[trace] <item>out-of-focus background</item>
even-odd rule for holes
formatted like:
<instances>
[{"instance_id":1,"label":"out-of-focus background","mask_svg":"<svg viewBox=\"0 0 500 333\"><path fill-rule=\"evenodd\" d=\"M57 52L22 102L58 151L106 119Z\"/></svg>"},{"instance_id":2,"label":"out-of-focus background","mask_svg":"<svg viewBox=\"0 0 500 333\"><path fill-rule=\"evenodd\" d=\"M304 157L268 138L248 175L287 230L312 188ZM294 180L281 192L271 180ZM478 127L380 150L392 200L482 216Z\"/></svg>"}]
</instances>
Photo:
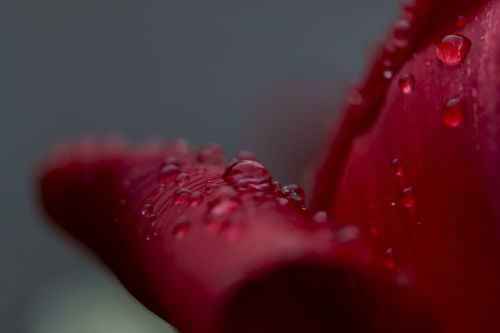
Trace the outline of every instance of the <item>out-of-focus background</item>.
<instances>
[{"instance_id":1,"label":"out-of-focus background","mask_svg":"<svg viewBox=\"0 0 500 333\"><path fill-rule=\"evenodd\" d=\"M41 153L57 143L87 133L121 133L134 140L155 136L187 138L196 145L214 141L221 143L230 154L246 148L256 152L277 178L285 182L300 181L300 175L316 154L327 124L335 114L335 108L348 83L359 75L377 40L381 38L397 12L401 0L268 0L264 1L78 0L1 0L0 5L0 141L1 148L0 181L1 228L0 236L0 332L51 333L145 333L172 332L166 324L144 309L121 289L116 280L88 254L49 226L39 211L34 192L34 170Z\"/></svg>"}]
</instances>

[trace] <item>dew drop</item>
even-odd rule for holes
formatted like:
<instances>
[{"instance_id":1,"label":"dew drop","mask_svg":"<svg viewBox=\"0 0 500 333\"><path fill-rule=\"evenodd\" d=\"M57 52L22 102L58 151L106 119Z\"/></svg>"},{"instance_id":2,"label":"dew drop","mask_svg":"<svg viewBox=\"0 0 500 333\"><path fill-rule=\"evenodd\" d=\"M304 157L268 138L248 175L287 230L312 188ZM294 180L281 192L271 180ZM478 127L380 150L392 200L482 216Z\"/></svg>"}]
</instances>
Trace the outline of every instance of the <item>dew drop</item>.
<instances>
[{"instance_id":1,"label":"dew drop","mask_svg":"<svg viewBox=\"0 0 500 333\"><path fill-rule=\"evenodd\" d=\"M153 204L149 203L146 203L141 211L141 215L148 219L152 220L156 219L157 216L155 212L154 213L154 208Z\"/></svg>"},{"instance_id":2,"label":"dew drop","mask_svg":"<svg viewBox=\"0 0 500 333\"><path fill-rule=\"evenodd\" d=\"M391 167L393 171L393 172L396 176L401 177L404 175L404 171L402 163L399 158L394 158L391 162Z\"/></svg>"},{"instance_id":3,"label":"dew drop","mask_svg":"<svg viewBox=\"0 0 500 333\"><path fill-rule=\"evenodd\" d=\"M229 199L233 198L238 195L237 191L231 186L225 185L218 188L217 189L215 193L215 194L219 200Z\"/></svg>"},{"instance_id":4,"label":"dew drop","mask_svg":"<svg viewBox=\"0 0 500 333\"><path fill-rule=\"evenodd\" d=\"M394 25L393 32L393 39L394 37L393 43L394 43L396 47L402 48L408 45L408 36L411 31L411 25L409 21L405 19L398 19Z\"/></svg>"},{"instance_id":5,"label":"dew drop","mask_svg":"<svg viewBox=\"0 0 500 333\"><path fill-rule=\"evenodd\" d=\"M163 166L160 171L159 178L161 184L165 184L174 180L181 172L181 171L178 165L174 164L168 164L164 166Z\"/></svg>"},{"instance_id":6,"label":"dew drop","mask_svg":"<svg viewBox=\"0 0 500 333\"><path fill-rule=\"evenodd\" d=\"M272 180L270 174L266 168L256 161L246 160L231 163L227 168L222 177L229 183L238 189L264 189L270 186Z\"/></svg>"},{"instance_id":7,"label":"dew drop","mask_svg":"<svg viewBox=\"0 0 500 333\"><path fill-rule=\"evenodd\" d=\"M240 238L244 233L244 229L243 225L240 224L242 223L233 223L231 224L230 224L225 232L226 237L228 241L232 242L235 241Z\"/></svg>"},{"instance_id":8,"label":"dew drop","mask_svg":"<svg viewBox=\"0 0 500 333\"><path fill-rule=\"evenodd\" d=\"M185 237L188 233L191 227L191 225L190 221L186 218L181 218L177 225L176 225L172 231L172 236L173 234L174 238L179 240L185 238Z\"/></svg>"},{"instance_id":9,"label":"dew drop","mask_svg":"<svg viewBox=\"0 0 500 333\"><path fill-rule=\"evenodd\" d=\"M213 143L208 145L207 145L201 149L198 155L198 160L203 163L212 163L214 164L223 162L224 158L224 152L220 146L217 144Z\"/></svg>"},{"instance_id":10,"label":"dew drop","mask_svg":"<svg viewBox=\"0 0 500 333\"><path fill-rule=\"evenodd\" d=\"M340 242L349 242L354 241L360 239L361 233L360 229L356 226L352 225L348 225L338 230L336 234L336 239Z\"/></svg>"},{"instance_id":11,"label":"dew drop","mask_svg":"<svg viewBox=\"0 0 500 333\"><path fill-rule=\"evenodd\" d=\"M176 205L181 205L189 201L191 196L191 193L189 189L185 188L180 188L176 190L173 196L173 204Z\"/></svg>"},{"instance_id":12,"label":"dew drop","mask_svg":"<svg viewBox=\"0 0 500 333\"><path fill-rule=\"evenodd\" d=\"M455 34L445 36L437 45L436 48L436 55L439 60L445 64L450 66L457 65L462 61L470 49L471 43L469 39L461 35Z\"/></svg>"},{"instance_id":13,"label":"dew drop","mask_svg":"<svg viewBox=\"0 0 500 333\"><path fill-rule=\"evenodd\" d=\"M180 186L183 186L187 184L190 180L190 178L188 174L183 172L178 174L175 180L175 183Z\"/></svg>"},{"instance_id":14,"label":"dew drop","mask_svg":"<svg viewBox=\"0 0 500 333\"><path fill-rule=\"evenodd\" d=\"M203 200L203 194L199 191L195 191L191 194L190 199L190 205L194 207L194 206L198 206Z\"/></svg>"},{"instance_id":15,"label":"dew drop","mask_svg":"<svg viewBox=\"0 0 500 333\"><path fill-rule=\"evenodd\" d=\"M288 199L280 197L278 198L276 198L276 203L280 206L285 206L289 203Z\"/></svg>"},{"instance_id":16,"label":"dew drop","mask_svg":"<svg viewBox=\"0 0 500 333\"><path fill-rule=\"evenodd\" d=\"M281 192L281 184L277 181L273 181L271 185L271 192L275 193L280 192Z\"/></svg>"},{"instance_id":17,"label":"dew drop","mask_svg":"<svg viewBox=\"0 0 500 333\"><path fill-rule=\"evenodd\" d=\"M349 104L356 106L361 105L364 101L363 95L358 91L356 90L351 90L348 94L347 99Z\"/></svg>"},{"instance_id":18,"label":"dew drop","mask_svg":"<svg viewBox=\"0 0 500 333\"><path fill-rule=\"evenodd\" d=\"M397 284L403 287L412 286L415 282L415 278L414 274L410 271L408 270L398 269L394 277Z\"/></svg>"},{"instance_id":19,"label":"dew drop","mask_svg":"<svg viewBox=\"0 0 500 333\"><path fill-rule=\"evenodd\" d=\"M411 208L415 206L416 202L415 193L413 187L406 187L402 190L401 195L401 203L404 207L409 208Z\"/></svg>"},{"instance_id":20,"label":"dew drop","mask_svg":"<svg viewBox=\"0 0 500 333\"><path fill-rule=\"evenodd\" d=\"M386 79L391 79L393 76L393 72L389 70L387 70L383 72L383 77Z\"/></svg>"},{"instance_id":21,"label":"dew drop","mask_svg":"<svg viewBox=\"0 0 500 333\"><path fill-rule=\"evenodd\" d=\"M425 61L424 60L426 66L429 67L433 64L433 60L430 58L426 58Z\"/></svg>"},{"instance_id":22,"label":"dew drop","mask_svg":"<svg viewBox=\"0 0 500 333\"><path fill-rule=\"evenodd\" d=\"M442 119L445 125L449 127L456 127L462 124L465 116L465 107L462 98L453 98L448 101L443 107L442 112Z\"/></svg>"},{"instance_id":23,"label":"dew drop","mask_svg":"<svg viewBox=\"0 0 500 333\"><path fill-rule=\"evenodd\" d=\"M258 161L258 158L256 154L250 151L244 150L242 151L241 151L236 155L236 159L240 161L245 160Z\"/></svg>"},{"instance_id":24,"label":"dew drop","mask_svg":"<svg viewBox=\"0 0 500 333\"><path fill-rule=\"evenodd\" d=\"M324 211L319 211L315 213L313 217L313 221L316 223L324 223L328 221L328 214Z\"/></svg>"},{"instance_id":25,"label":"dew drop","mask_svg":"<svg viewBox=\"0 0 500 333\"><path fill-rule=\"evenodd\" d=\"M395 262L393 253L393 249L392 248L388 248L385 253L385 265L387 268L391 268L391 269L395 267Z\"/></svg>"},{"instance_id":26,"label":"dew drop","mask_svg":"<svg viewBox=\"0 0 500 333\"><path fill-rule=\"evenodd\" d=\"M463 16L461 15L457 17L455 21L455 27L460 29L464 27L465 27L466 23L466 18Z\"/></svg>"},{"instance_id":27,"label":"dew drop","mask_svg":"<svg viewBox=\"0 0 500 333\"><path fill-rule=\"evenodd\" d=\"M400 77L398 84L401 92L408 95L408 94L412 93L415 85L415 79L413 75L411 74L405 74Z\"/></svg>"},{"instance_id":28,"label":"dew drop","mask_svg":"<svg viewBox=\"0 0 500 333\"><path fill-rule=\"evenodd\" d=\"M290 184L282 187L281 192L284 196L285 198L294 202L300 203L303 204L305 199L305 193L303 189L298 185L294 184Z\"/></svg>"},{"instance_id":29,"label":"dew drop","mask_svg":"<svg viewBox=\"0 0 500 333\"><path fill-rule=\"evenodd\" d=\"M369 221L368 225L369 227L369 232L372 237L376 237L378 234L378 229L376 225L373 221Z\"/></svg>"},{"instance_id":30,"label":"dew drop","mask_svg":"<svg viewBox=\"0 0 500 333\"><path fill-rule=\"evenodd\" d=\"M208 210L208 215L207 224L209 232L217 232L223 229L227 224L234 213L239 207L239 203L235 201L231 200L225 200L216 204Z\"/></svg>"}]
</instances>

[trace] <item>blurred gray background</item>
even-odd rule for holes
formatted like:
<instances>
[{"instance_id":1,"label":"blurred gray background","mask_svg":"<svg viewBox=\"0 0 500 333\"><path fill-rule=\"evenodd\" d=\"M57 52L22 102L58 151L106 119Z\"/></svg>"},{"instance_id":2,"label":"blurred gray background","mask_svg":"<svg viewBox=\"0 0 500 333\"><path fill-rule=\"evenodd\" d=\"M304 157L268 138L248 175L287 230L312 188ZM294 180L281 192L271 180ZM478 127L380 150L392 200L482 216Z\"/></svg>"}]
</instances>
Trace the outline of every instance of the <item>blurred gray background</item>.
<instances>
[{"instance_id":1,"label":"blurred gray background","mask_svg":"<svg viewBox=\"0 0 500 333\"><path fill-rule=\"evenodd\" d=\"M112 277L94 261L93 257L47 226L37 207L33 189L33 171L41 154L56 143L87 133L122 133L135 141L152 136L184 137L197 145L213 141L221 143L230 155L241 149L255 150L277 178L285 182L296 182L317 152L326 125L335 114L335 108L348 83L359 75L376 42L380 39L398 10L400 0L286 0L248 1L93 0L0 0L0 98L1 126L0 201L2 216L0 238L0 332L53 333L170 332L165 324L143 309L120 288Z\"/></svg>"}]
</instances>

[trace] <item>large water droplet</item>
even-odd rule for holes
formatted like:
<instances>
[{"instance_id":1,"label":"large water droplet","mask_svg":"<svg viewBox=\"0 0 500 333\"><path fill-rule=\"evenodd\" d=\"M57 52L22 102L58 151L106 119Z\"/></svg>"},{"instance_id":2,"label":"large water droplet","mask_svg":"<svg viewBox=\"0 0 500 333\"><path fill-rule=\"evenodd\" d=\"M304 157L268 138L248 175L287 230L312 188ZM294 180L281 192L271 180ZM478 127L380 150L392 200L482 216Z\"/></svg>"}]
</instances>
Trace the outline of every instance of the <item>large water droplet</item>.
<instances>
[{"instance_id":1,"label":"large water droplet","mask_svg":"<svg viewBox=\"0 0 500 333\"><path fill-rule=\"evenodd\" d=\"M471 43L469 39L461 35L455 34L445 36L437 45L436 48L436 55L439 60L445 64L453 66L459 64L464 58L470 49Z\"/></svg>"},{"instance_id":2,"label":"large water droplet","mask_svg":"<svg viewBox=\"0 0 500 333\"><path fill-rule=\"evenodd\" d=\"M413 188L414 187L406 187L402 190L401 195L401 203L404 207L409 208L410 208L414 207L416 203L415 192Z\"/></svg>"},{"instance_id":3,"label":"large water droplet","mask_svg":"<svg viewBox=\"0 0 500 333\"><path fill-rule=\"evenodd\" d=\"M405 94L409 94L413 91L415 83L415 79L413 75L411 74L405 74L400 77L398 84L401 92Z\"/></svg>"},{"instance_id":4,"label":"large water droplet","mask_svg":"<svg viewBox=\"0 0 500 333\"><path fill-rule=\"evenodd\" d=\"M238 189L264 189L270 186L272 180L270 174L266 168L256 161L242 160L231 164L226 170L222 177L229 183Z\"/></svg>"},{"instance_id":5,"label":"large water droplet","mask_svg":"<svg viewBox=\"0 0 500 333\"><path fill-rule=\"evenodd\" d=\"M172 231L174 238L179 240L185 238L190 229L191 225L190 221L186 218L183 218L179 219L178 223L174 228Z\"/></svg>"},{"instance_id":6,"label":"large water droplet","mask_svg":"<svg viewBox=\"0 0 500 333\"><path fill-rule=\"evenodd\" d=\"M180 188L176 190L173 196L173 204L176 205L181 205L189 201L191 196L191 193L189 189L185 188Z\"/></svg>"},{"instance_id":7,"label":"large water droplet","mask_svg":"<svg viewBox=\"0 0 500 333\"><path fill-rule=\"evenodd\" d=\"M391 167L393 171L396 176L401 177L404 175L404 171L402 163L398 158L394 158L391 162Z\"/></svg>"},{"instance_id":8,"label":"large water droplet","mask_svg":"<svg viewBox=\"0 0 500 333\"><path fill-rule=\"evenodd\" d=\"M444 106L442 110L442 117L444 124L450 127L456 127L462 124L465 116L465 106L462 98L453 98L448 101Z\"/></svg>"}]
</instances>

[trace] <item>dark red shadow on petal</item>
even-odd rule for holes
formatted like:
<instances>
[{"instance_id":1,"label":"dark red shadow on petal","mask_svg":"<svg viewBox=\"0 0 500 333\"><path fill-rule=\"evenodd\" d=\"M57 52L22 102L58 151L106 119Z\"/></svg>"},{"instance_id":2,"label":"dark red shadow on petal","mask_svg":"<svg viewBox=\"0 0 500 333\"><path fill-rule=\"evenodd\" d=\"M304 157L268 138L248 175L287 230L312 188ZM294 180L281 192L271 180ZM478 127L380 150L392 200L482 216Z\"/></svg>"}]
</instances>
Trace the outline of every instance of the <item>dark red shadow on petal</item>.
<instances>
[{"instance_id":1,"label":"dark red shadow on petal","mask_svg":"<svg viewBox=\"0 0 500 333\"><path fill-rule=\"evenodd\" d=\"M347 265L338 267L319 263L307 262L283 266L254 278L240 289L231 302L220 332L224 333L237 332L247 333L254 332L266 333L305 332L325 333L336 332L342 333L371 332L436 332L437 324L429 309L415 302L408 302L408 293L372 276L367 272L362 273L353 269L349 269Z\"/></svg>"}]
</instances>

